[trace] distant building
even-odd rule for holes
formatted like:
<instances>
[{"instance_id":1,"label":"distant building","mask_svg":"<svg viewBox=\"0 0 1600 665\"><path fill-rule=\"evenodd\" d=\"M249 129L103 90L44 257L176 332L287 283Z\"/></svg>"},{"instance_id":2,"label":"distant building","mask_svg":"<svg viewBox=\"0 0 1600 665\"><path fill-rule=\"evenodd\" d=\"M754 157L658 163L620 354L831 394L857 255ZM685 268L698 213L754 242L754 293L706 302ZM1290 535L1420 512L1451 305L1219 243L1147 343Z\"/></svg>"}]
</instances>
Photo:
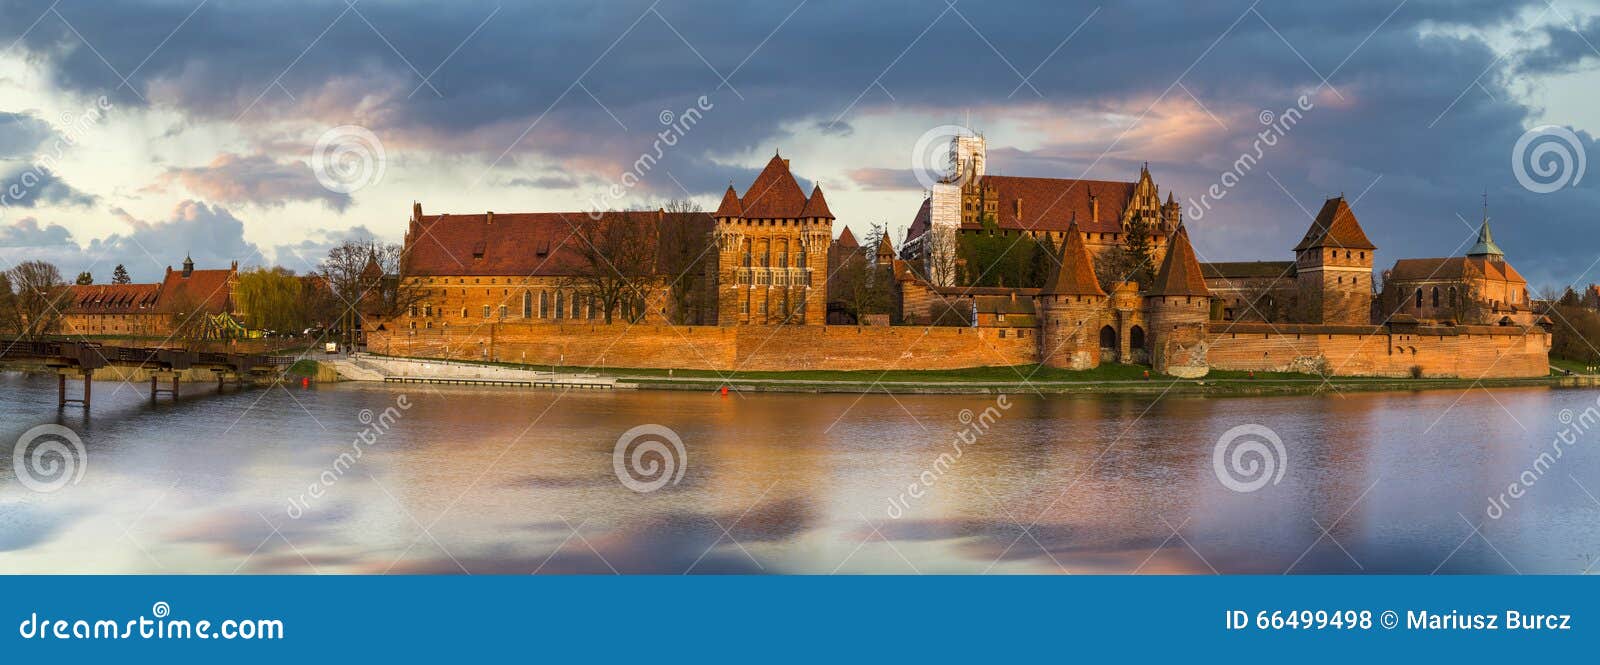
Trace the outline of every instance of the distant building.
<instances>
[{"instance_id":1,"label":"distant building","mask_svg":"<svg viewBox=\"0 0 1600 665\"><path fill-rule=\"evenodd\" d=\"M720 325L762 324L821 325L826 324L826 277L818 269L827 267L834 218L818 184L809 197L804 194L789 169L789 161L776 154L740 197L730 184L715 214L717 321Z\"/></svg>"},{"instance_id":2,"label":"distant building","mask_svg":"<svg viewBox=\"0 0 1600 665\"><path fill-rule=\"evenodd\" d=\"M180 271L167 267L162 283L139 284L77 285L69 286L67 305L62 311L60 330L63 335L117 335L155 337L190 337L214 339L233 336L244 332L237 322L239 312L236 308L237 262L226 269L196 270L192 259L186 257Z\"/></svg>"},{"instance_id":3,"label":"distant building","mask_svg":"<svg viewBox=\"0 0 1600 665\"><path fill-rule=\"evenodd\" d=\"M1385 293L1390 302L1383 303L1387 311L1413 316L1422 321L1450 321L1466 324L1530 325L1540 319L1526 281L1506 259L1503 250L1494 242L1486 214L1481 225L1477 241L1463 257L1400 259L1385 274Z\"/></svg>"}]
</instances>

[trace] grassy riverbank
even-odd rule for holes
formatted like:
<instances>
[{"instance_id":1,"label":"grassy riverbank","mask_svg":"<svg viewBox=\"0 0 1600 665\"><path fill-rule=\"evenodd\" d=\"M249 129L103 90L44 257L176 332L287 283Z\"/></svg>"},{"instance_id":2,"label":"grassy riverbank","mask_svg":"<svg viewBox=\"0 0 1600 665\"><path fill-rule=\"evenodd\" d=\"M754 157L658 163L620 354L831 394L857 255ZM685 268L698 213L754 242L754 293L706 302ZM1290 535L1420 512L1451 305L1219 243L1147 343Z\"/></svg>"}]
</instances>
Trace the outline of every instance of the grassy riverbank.
<instances>
[{"instance_id":1,"label":"grassy riverbank","mask_svg":"<svg viewBox=\"0 0 1600 665\"><path fill-rule=\"evenodd\" d=\"M1508 379L1325 377L1312 374L1215 370L1202 379L1184 379L1153 373L1146 366L1109 364L1091 370L1075 371L1037 365L986 367L946 370L867 370L735 371L629 368L598 368L507 363L479 363L488 365L568 373L590 373L615 378L643 389L713 391L725 385L732 390L752 392L883 392L909 394L931 393L1171 394L1239 395L1304 394L1349 391L1407 391L1475 387L1560 386L1559 377Z\"/></svg>"}]
</instances>

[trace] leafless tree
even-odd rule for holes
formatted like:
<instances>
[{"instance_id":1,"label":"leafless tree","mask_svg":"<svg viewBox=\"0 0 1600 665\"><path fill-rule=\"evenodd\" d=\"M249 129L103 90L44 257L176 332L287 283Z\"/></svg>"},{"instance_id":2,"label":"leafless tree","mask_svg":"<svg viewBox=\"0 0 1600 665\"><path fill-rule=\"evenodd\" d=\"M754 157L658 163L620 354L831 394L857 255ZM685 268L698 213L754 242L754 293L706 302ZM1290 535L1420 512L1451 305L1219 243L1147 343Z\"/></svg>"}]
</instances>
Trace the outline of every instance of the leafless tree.
<instances>
[{"instance_id":1,"label":"leafless tree","mask_svg":"<svg viewBox=\"0 0 1600 665\"><path fill-rule=\"evenodd\" d=\"M666 214L659 224L659 270L661 277L667 281L668 318L676 324L697 324L705 322L714 306L707 273L708 264L713 256L709 226L697 221L703 211L694 201L673 199L667 202L661 210Z\"/></svg>"},{"instance_id":2,"label":"leafless tree","mask_svg":"<svg viewBox=\"0 0 1600 665\"><path fill-rule=\"evenodd\" d=\"M61 309L67 305L68 290L58 269L50 263L35 260L21 263L12 268L8 273L10 283L15 292L14 297L17 325L25 337L36 338L54 331L59 323Z\"/></svg>"},{"instance_id":3,"label":"leafless tree","mask_svg":"<svg viewBox=\"0 0 1600 665\"><path fill-rule=\"evenodd\" d=\"M929 280L933 285L942 287L955 286L961 266L959 256L959 243L958 232L951 230L933 230L929 229L925 238L927 245L925 264L925 272Z\"/></svg>"},{"instance_id":4,"label":"leafless tree","mask_svg":"<svg viewBox=\"0 0 1600 665\"><path fill-rule=\"evenodd\" d=\"M308 317L331 322L347 347L355 342L365 319L380 320L394 316L422 300L427 294L418 282L401 279L400 270L404 251L402 245L371 240L349 240L330 250L318 267L317 274L327 297L325 303L308 303L321 315Z\"/></svg>"},{"instance_id":5,"label":"leafless tree","mask_svg":"<svg viewBox=\"0 0 1600 665\"><path fill-rule=\"evenodd\" d=\"M604 214L598 220L585 216L569 220L574 232L567 242L578 262L573 275L564 279L565 285L591 298L604 314L604 321L609 324L619 311L630 321L641 320L660 283L657 272L660 243L660 216L653 212L624 211Z\"/></svg>"}]
</instances>

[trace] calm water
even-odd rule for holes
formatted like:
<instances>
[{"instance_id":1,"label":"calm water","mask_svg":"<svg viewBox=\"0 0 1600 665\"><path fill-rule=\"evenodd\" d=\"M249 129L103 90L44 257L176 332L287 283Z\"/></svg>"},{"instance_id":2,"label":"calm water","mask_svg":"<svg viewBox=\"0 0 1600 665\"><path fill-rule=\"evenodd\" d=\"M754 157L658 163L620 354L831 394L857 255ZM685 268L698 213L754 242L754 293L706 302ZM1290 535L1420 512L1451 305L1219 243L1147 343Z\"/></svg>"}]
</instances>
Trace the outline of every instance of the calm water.
<instances>
[{"instance_id":1,"label":"calm water","mask_svg":"<svg viewBox=\"0 0 1600 665\"><path fill-rule=\"evenodd\" d=\"M47 494L23 488L7 455L0 467L0 572L567 573L1262 573L1301 572L1580 573L1600 554L1600 431L1586 432L1495 520L1485 516L1490 500L1532 466L1570 416L1595 405L1596 391L1534 389L1258 398L1074 399L1016 395L987 430L952 460L964 416L995 405L991 396L729 395L665 392L571 392L344 385L258 389L220 395L199 386L179 403L148 404L142 387L97 383L94 415L57 411L52 377L0 376L0 452L35 424L60 423L81 433L88 459L81 482ZM647 494L625 488L613 470L613 447L627 429L654 422L679 433L686 450L681 481ZM1250 493L1229 490L1213 468L1213 446L1227 429L1254 422L1279 434L1285 449L1282 479ZM411 406L352 465L335 465L376 414L394 405L402 394ZM933 483L894 502L920 477ZM319 499L307 494L313 484L328 488Z\"/></svg>"}]
</instances>

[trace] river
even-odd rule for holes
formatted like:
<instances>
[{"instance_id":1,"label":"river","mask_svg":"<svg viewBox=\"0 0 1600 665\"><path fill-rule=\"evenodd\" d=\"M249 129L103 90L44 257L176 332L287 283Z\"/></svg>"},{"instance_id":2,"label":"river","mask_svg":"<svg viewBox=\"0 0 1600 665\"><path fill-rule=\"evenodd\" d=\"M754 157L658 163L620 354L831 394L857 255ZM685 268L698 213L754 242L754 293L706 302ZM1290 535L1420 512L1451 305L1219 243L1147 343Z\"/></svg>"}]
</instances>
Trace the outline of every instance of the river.
<instances>
[{"instance_id":1,"label":"river","mask_svg":"<svg viewBox=\"0 0 1600 665\"><path fill-rule=\"evenodd\" d=\"M96 384L94 412L56 408L54 377L0 374L0 440L7 446L37 424L65 425L83 444L47 478L7 456L0 468L0 572L407 573L891 573L1576 573L1600 569L1600 426L1589 429L1599 391L1543 388L1271 397L1073 398L1029 394L941 396L491 389L360 384L292 385L217 393L213 386L187 386L181 401L149 403L146 385ZM665 426L683 442L681 456L668 438L640 463L671 466L658 483L619 471L613 454L620 436L641 424ZM1220 437L1247 424L1260 428L1215 456Z\"/></svg>"}]
</instances>

